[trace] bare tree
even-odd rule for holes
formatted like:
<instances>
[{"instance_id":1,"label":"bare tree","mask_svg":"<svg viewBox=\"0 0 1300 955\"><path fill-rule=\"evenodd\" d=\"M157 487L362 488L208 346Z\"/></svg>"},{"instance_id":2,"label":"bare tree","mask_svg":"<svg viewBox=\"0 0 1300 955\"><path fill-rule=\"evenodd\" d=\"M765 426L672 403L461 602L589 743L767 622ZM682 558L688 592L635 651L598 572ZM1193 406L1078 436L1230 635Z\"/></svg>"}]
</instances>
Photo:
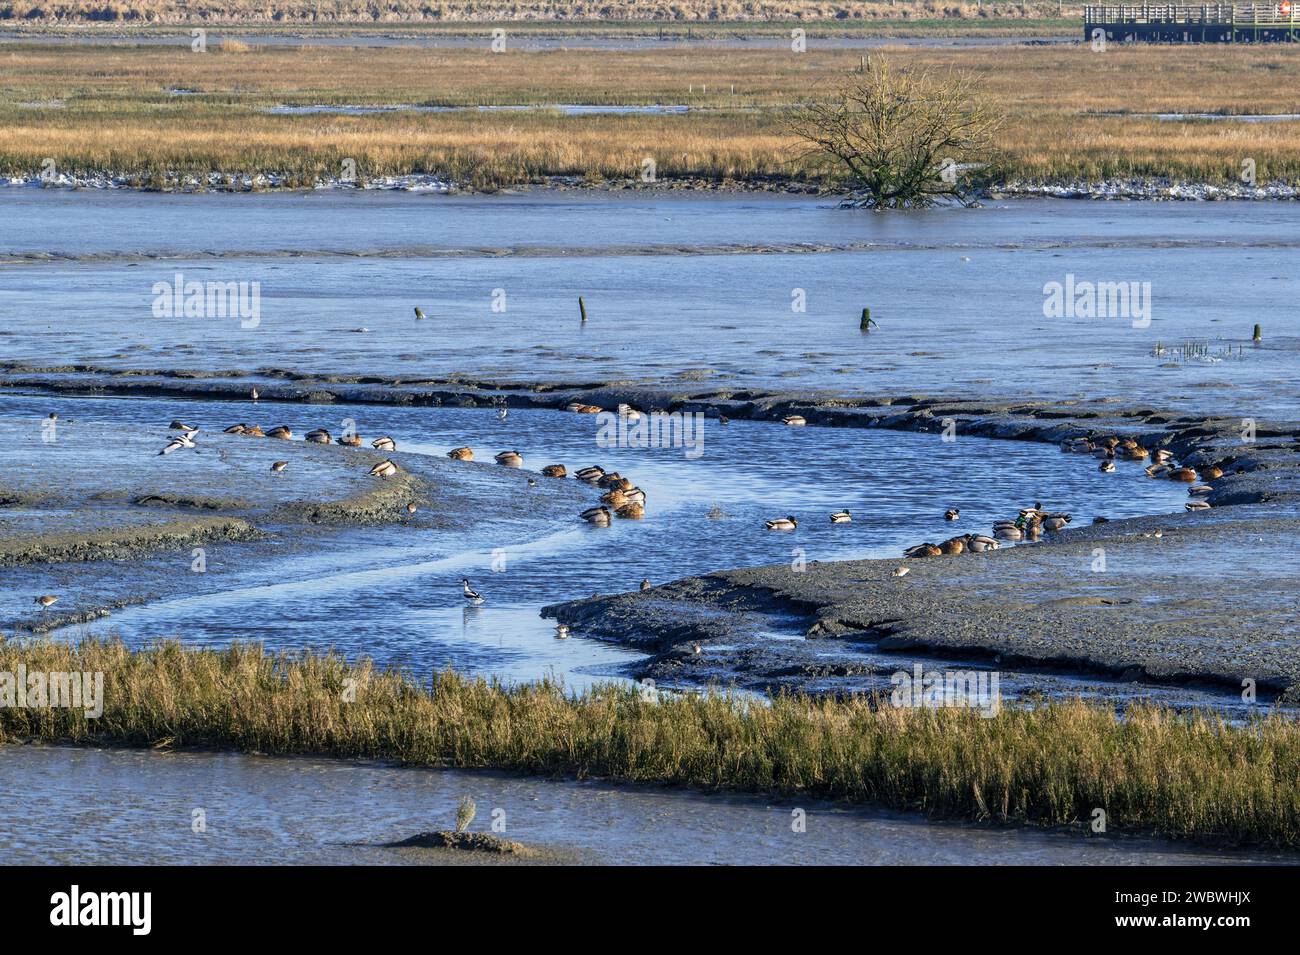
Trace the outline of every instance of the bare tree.
<instances>
[{"instance_id":1,"label":"bare tree","mask_svg":"<svg viewBox=\"0 0 1300 955\"><path fill-rule=\"evenodd\" d=\"M802 158L824 167L832 180L841 184L850 195L848 203L871 208L926 207L945 197L969 205L974 201L960 181L961 167L987 158L1002 117L986 105L970 75L952 72L939 77L929 71L893 70L883 57L867 57L860 72L849 74L830 102L814 102L793 108L787 119L787 128L803 142Z\"/></svg>"}]
</instances>

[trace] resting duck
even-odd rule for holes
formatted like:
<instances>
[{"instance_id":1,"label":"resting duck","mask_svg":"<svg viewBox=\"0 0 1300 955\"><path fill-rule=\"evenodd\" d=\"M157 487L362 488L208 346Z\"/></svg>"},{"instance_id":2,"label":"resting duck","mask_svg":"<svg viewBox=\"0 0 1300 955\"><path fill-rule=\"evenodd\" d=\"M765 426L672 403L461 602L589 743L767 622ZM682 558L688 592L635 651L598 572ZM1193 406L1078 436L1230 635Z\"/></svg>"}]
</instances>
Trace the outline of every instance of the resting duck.
<instances>
[{"instance_id":1,"label":"resting duck","mask_svg":"<svg viewBox=\"0 0 1300 955\"><path fill-rule=\"evenodd\" d=\"M1062 530L1069 524L1072 519L1071 515L1067 514L1053 514L1051 515L1044 515L1041 522L1044 529L1048 531L1054 532Z\"/></svg>"},{"instance_id":2,"label":"resting duck","mask_svg":"<svg viewBox=\"0 0 1300 955\"><path fill-rule=\"evenodd\" d=\"M540 473L544 476L552 478L565 478L567 475L567 471L564 465L560 464L548 465L542 468Z\"/></svg>"},{"instance_id":3,"label":"resting duck","mask_svg":"<svg viewBox=\"0 0 1300 955\"><path fill-rule=\"evenodd\" d=\"M1169 470L1167 477L1172 480L1193 483L1196 481L1196 473L1193 468L1184 466Z\"/></svg>"},{"instance_id":4,"label":"resting duck","mask_svg":"<svg viewBox=\"0 0 1300 955\"><path fill-rule=\"evenodd\" d=\"M778 518L765 521L765 527L769 530L779 530L783 531L794 530L797 526L797 520L792 516L785 516L787 517Z\"/></svg>"},{"instance_id":5,"label":"resting duck","mask_svg":"<svg viewBox=\"0 0 1300 955\"><path fill-rule=\"evenodd\" d=\"M341 446L353 447L360 447L362 444L362 438L358 435L354 433L341 435L338 442Z\"/></svg>"},{"instance_id":6,"label":"resting duck","mask_svg":"<svg viewBox=\"0 0 1300 955\"><path fill-rule=\"evenodd\" d=\"M494 457L497 464L508 467L517 468L522 467L523 461L523 457L518 451L504 451L499 453Z\"/></svg>"},{"instance_id":7,"label":"resting duck","mask_svg":"<svg viewBox=\"0 0 1300 955\"><path fill-rule=\"evenodd\" d=\"M1199 469L1199 476L1202 481L1208 481L1217 479L1222 477L1224 473L1220 467L1216 465L1207 465Z\"/></svg>"},{"instance_id":8,"label":"resting duck","mask_svg":"<svg viewBox=\"0 0 1300 955\"><path fill-rule=\"evenodd\" d=\"M801 427L806 425L806 419L800 415L793 414L785 416L781 419L783 423L788 426Z\"/></svg>"},{"instance_id":9,"label":"resting duck","mask_svg":"<svg viewBox=\"0 0 1300 955\"><path fill-rule=\"evenodd\" d=\"M846 509L844 510L835 512L829 517L832 524L850 523L852 519L851 512Z\"/></svg>"},{"instance_id":10,"label":"resting duck","mask_svg":"<svg viewBox=\"0 0 1300 955\"><path fill-rule=\"evenodd\" d=\"M243 434L247 429L248 425L240 423L223 429L223 433L230 434Z\"/></svg>"},{"instance_id":11,"label":"resting duck","mask_svg":"<svg viewBox=\"0 0 1300 955\"><path fill-rule=\"evenodd\" d=\"M572 402L566 406L566 410L574 413L591 414L595 414L600 413L603 409L598 406L576 402Z\"/></svg>"},{"instance_id":12,"label":"resting duck","mask_svg":"<svg viewBox=\"0 0 1300 955\"><path fill-rule=\"evenodd\" d=\"M1103 460L1099 466L1098 471L1105 473L1113 473L1116 469L1115 463L1111 460Z\"/></svg>"},{"instance_id":13,"label":"resting duck","mask_svg":"<svg viewBox=\"0 0 1300 955\"><path fill-rule=\"evenodd\" d=\"M389 436L382 436L371 442L371 447L378 451L388 452L392 452L396 450L396 445L394 440Z\"/></svg>"},{"instance_id":14,"label":"resting duck","mask_svg":"<svg viewBox=\"0 0 1300 955\"><path fill-rule=\"evenodd\" d=\"M1002 540L1017 541L1022 540L1023 536L1023 532L1020 525L1017 522L1004 520L995 522L994 527L994 536Z\"/></svg>"},{"instance_id":15,"label":"resting duck","mask_svg":"<svg viewBox=\"0 0 1300 955\"><path fill-rule=\"evenodd\" d=\"M370 468L369 475L387 478L398 472L397 466L390 460L386 459Z\"/></svg>"},{"instance_id":16,"label":"resting duck","mask_svg":"<svg viewBox=\"0 0 1300 955\"><path fill-rule=\"evenodd\" d=\"M618 518L639 520L643 518L645 513L644 506L638 503L627 503L622 506L617 508L615 512Z\"/></svg>"},{"instance_id":17,"label":"resting duck","mask_svg":"<svg viewBox=\"0 0 1300 955\"><path fill-rule=\"evenodd\" d=\"M943 553L940 547L932 543L927 542L910 547L903 552L905 556L911 558L916 558L938 556Z\"/></svg>"},{"instance_id":18,"label":"resting duck","mask_svg":"<svg viewBox=\"0 0 1300 955\"><path fill-rule=\"evenodd\" d=\"M965 541L964 537L955 537L944 541L939 546L941 553L947 555L959 555L963 553L965 549Z\"/></svg>"},{"instance_id":19,"label":"resting duck","mask_svg":"<svg viewBox=\"0 0 1300 955\"><path fill-rule=\"evenodd\" d=\"M284 440L291 440L293 436L293 432L286 426L281 425L271 429L264 435L269 438Z\"/></svg>"},{"instance_id":20,"label":"resting duck","mask_svg":"<svg viewBox=\"0 0 1300 955\"><path fill-rule=\"evenodd\" d=\"M275 461L271 466L270 470L275 473L283 472L287 467L289 461Z\"/></svg>"},{"instance_id":21,"label":"resting duck","mask_svg":"<svg viewBox=\"0 0 1300 955\"><path fill-rule=\"evenodd\" d=\"M610 488L622 479L617 472L605 472L600 475L594 483L599 487L604 488Z\"/></svg>"},{"instance_id":22,"label":"resting duck","mask_svg":"<svg viewBox=\"0 0 1300 955\"><path fill-rule=\"evenodd\" d=\"M955 521L959 519L960 515L960 510L957 508L950 508L945 513L945 520L950 521Z\"/></svg>"},{"instance_id":23,"label":"resting duck","mask_svg":"<svg viewBox=\"0 0 1300 955\"><path fill-rule=\"evenodd\" d=\"M324 429L316 429L305 434L305 441L313 443L329 444L332 443L332 437L328 431Z\"/></svg>"},{"instance_id":24,"label":"resting duck","mask_svg":"<svg viewBox=\"0 0 1300 955\"><path fill-rule=\"evenodd\" d=\"M604 469L599 466L590 466L578 470L575 474L575 479L589 483L596 483L605 473Z\"/></svg>"},{"instance_id":25,"label":"resting duck","mask_svg":"<svg viewBox=\"0 0 1300 955\"><path fill-rule=\"evenodd\" d=\"M1194 495L1207 495L1213 492L1213 487L1207 484L1197 484L1189 487L1189 494Z\"/></svg>"},{"instance_id":26,"label":"resting duck","mask_svg":"<svg viewBox=\"0 0 1300 955\"><path fill-rule=\"evenodd\" d=\"M608 491L600 497L600 501L604 504L617 509L629 503L624 491L615 489Z\"/></svg>"},{"instance_id":27,"label":"resting duck","mask_svg":"<svg viewBox=\"0 0 1300 955\"><path fill-rule=\"evenodd\" d=\"M587 509L581 513L580 517L585 521L594 525L608 527L612 520L610 510L606 507L600 506Z\"/></svg>"},{"instance_id":28,"label":"resting duck","mask_svg":"<svg viewBox=\"0 0 1300 955\"><path fill-rule=\"evenodd\" d=\"M1000 546L997 540L992 537L981 535L970 534L965 537L966 545L966 549L975 553L981 553L986 551L999 549Z\"/></svg>"},{"instance_id":29,"label":"resting duck","mask_svg":"<svg viewBox=\"0 0 1300 955\"><path fill-rule=\"evenodd\" d=\"M1168 476L1171 470L1169 466L1162 464L1152 464L1147 466L1144 470L1149 477L1156 478L1162 478Z\"/></svg>"},{"instance_id":30,"label":"resting duck","mask_svg":"<svg viewBox=\"0 0 1300 955\"><path fill-rule=\"evenodd\" d=\"M1194 500L1186 503L1184 508L1188 511L1194 511L1210 509L1211 505L1207 502L1202 500Z\"/></svg>"},{"instance_id":31,"label":"resting duck","mask_svg":"<svg viewBox=\"0 0 1300 955\"><path fill-rule=\"evenodd\" d=\"M467 447L459 447L453 449L447 453L448 457L454 460L469 461L473 461L473 452L471 448Z\"/></svg>"}]
</instances>

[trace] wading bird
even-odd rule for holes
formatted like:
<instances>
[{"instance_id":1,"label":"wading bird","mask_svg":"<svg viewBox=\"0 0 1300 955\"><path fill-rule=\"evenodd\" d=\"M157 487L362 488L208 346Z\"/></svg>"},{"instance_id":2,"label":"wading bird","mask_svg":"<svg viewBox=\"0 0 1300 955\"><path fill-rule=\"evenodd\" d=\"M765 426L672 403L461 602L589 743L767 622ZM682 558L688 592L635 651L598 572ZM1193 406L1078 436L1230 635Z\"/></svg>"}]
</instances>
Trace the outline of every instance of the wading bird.
<instances>
[{"instance_id":1,"label":"wading bird","mask_svg":"<svg viewBox=\"0 0 1300 955\"><path fill-rule=\"evenodd\" d=\"M468 602L475 605L484 603L483 596L471 588L470 583L467 579L462 579L463 595Z\"/></svg>"}]
</instances>

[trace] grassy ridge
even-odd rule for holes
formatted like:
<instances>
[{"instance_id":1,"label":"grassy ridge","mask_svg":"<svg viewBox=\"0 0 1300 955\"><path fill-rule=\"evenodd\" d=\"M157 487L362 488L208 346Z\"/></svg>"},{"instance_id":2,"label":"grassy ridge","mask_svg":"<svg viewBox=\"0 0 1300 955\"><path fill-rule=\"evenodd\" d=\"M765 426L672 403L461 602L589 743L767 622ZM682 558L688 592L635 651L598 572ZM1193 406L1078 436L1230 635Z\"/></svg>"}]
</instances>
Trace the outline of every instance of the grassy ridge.
<instances>
[{"instance_id":1,"label":"grassy ridge","mask_svg":"<svg viewBox=\"0 0 1300 955\"><path fill-rule=\"evenodd\" d=\"M443 672L423 686L409 674L384 671L329 655L268 656L256 647L193 651L171 642L133 653L119 643L87 640L76 646L50 642L0 644L0 670L103 671L106 709L97 721L71 710L0 709L0 739L101 744L196 746L265 753L384 759L419 765L489 768L572 777L596 777L846 800L968 819L1059 825L1088 821L1096 807L1106 810L1110 832L1144 830L1175 837L1300 848L1300 727L1275 714L1235 727L1206 715L1180 715L1162 707L1138 706L1121 719L1108 709L1071 701L1031 710L1005 708L993 719L968 710L912 710L873 706L867 699L834 700L782 695L763 707L717 694L644 700L636 690L610 686L576 697L549 683L507 687Z\"/></svg>"},{"instance_id":2,"label":"grassy ridge","mask_svg":"<svg viewBox=\"0 0 1300 955\"><path fill-rule=\"evenodd\" d=\"M174 47L66 47L0 43L0 175L35 175L46 157L71 174L127 173L143 184L164 185L173 174L280 174L301 185L340 175L343 159L353 159L362 179L409 173L437 174L479 187L512 185L554 175L598 180L635 178L647 156L655 160L659 177L723 179L812 178L782 126L782 109L828 89L837 75L858 66L862 51L811 49L802 55L771 49L491 52L484 49L215 47L205 55ZM1097 180L1112 177L1150 176L1234 182L1246 158L1255 160L1259 182L1300 179L1300 122L1162 122L1147 116L1100 116L1112 112L1267 113L1295 110L1285 78L1295 68L1296 52L1285 49L1198 47L1117 48L1100 55L1084 48L907 49L892 54L906 65L978 74L993 105L1007 115L989 179ZM265 108L282 103L481 105L577 103L690 105L689 114L565 116L547 112L268 115ZM202 91L197 95L169 95L174 88Z\"/></svg>"}]
</instances>

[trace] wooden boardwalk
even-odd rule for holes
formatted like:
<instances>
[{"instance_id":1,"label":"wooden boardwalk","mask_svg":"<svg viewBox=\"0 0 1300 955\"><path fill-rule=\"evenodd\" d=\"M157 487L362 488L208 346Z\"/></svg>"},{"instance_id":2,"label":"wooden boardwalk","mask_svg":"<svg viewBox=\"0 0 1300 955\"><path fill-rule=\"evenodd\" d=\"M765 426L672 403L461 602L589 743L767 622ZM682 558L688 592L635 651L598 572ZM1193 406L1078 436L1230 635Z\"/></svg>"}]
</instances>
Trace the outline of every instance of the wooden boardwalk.
<instances>
[{"instance_id":1,"label":"wooden boardwalk","mask_svg":"<svg viewBox=\"0 0 1300 955\"><path fill-rule=\"evenodd\" d=\"M1084 6L1084 41L1095 42L1103 35L1108 42L1235 43L1300 41L1300 0L1281 0L1271 4Z\"/></svg>"}]
</instances>

